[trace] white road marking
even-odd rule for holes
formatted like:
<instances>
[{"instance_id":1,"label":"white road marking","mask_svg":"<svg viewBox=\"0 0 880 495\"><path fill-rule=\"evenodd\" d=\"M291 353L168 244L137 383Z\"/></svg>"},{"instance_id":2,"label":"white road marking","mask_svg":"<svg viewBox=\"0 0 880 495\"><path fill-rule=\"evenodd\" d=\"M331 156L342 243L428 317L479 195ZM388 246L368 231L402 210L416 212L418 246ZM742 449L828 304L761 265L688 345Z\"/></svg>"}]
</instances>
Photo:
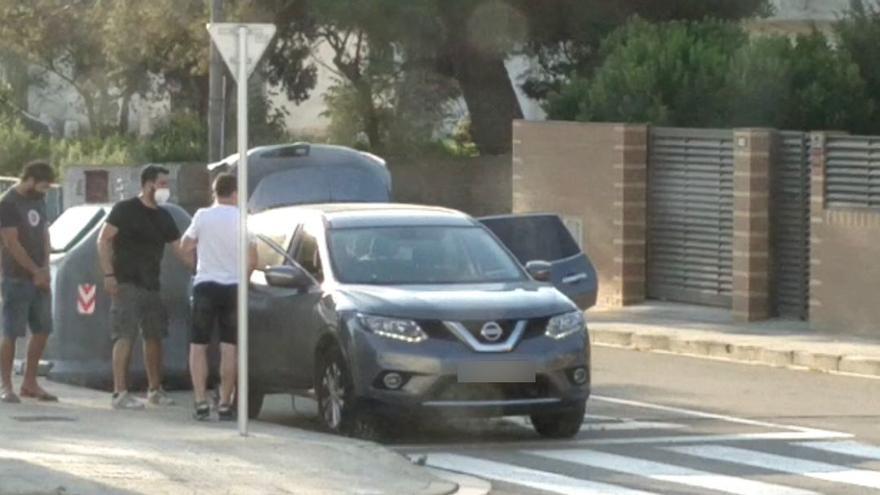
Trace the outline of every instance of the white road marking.
<instances>
[{"instance_id":1,"label":"white road marking","mask_svg":"<svg viewBox=\"0 0 880 495\"><path fill-rule=\"evenodd\" d=\"M759 493L763 495L817 495L816 492L714 473L637 458L587 450L534 450L525 452L542 457L623 473L629 475L685 485L738 495L753 495Z\"/></svg>"},{"instance_id":2,"label":"white road marking","mask_svg":"<svg viewBox=\"0 0 880 495\"><path fill-rule=\"evenodd\" d=\"M668 447L668 450L693 456L744 465L834 482L880 489L880 472L874 471L855 469L849 467L801 459L751 450L715 445L709 445L696 446Z\"/></svg>"},{"instance_id":3,"label":"white road marking","mask_svg":"<svg viewBox=\"0 0 880 495\"><path fill-rule=\"evenodd\" d=\"M799 432L810 433L814 433L823 438L831 438L827 435L834 435L834 437L847 438L851 438L852 435L824 430L797 426L780 424L725 415L663 405L597 395L592 395L591 400L656 410L675 413L687 416L718 420L730 423L761 427L775 429L780 429Z\"/></svg>"},{"instance_id":4,"label":"white road marking","mask_svg":"<svg viewBox=\"0 0 880 495\"><path fill-rule=\"evenodd\" d=\"M866 444L854 441L824 441L822 442L802 442L795 444L797 445L829 452L868 459L876 460L880 460L880 447Z\"/></svg>"},{"instance_id":5,"label":"white road marking","mask_svg":"<svg viewBox=\"0 0 880 495\"><path fill-rule=\"evenodd\" d=\"M676 423L653 421L641 421L623 417L613 418L603 416L601 421L589 421L595 417L585 417L581 431L625 431L648 430L682 429L687 428L687 425ZM521 427L532 429L532 424L528 417L515 417L513 418L508 418L507 421Z\"/></svg>"},{"instance_id":6,"label":"white road marking","mask_svg":"<svg viewBox=\"0 0 880 495\"><path fill-rule=\"evenodd\" d=\"M543 471L472 457L446 453L428 455L427 464L430 466L498 481L525 486L536 489L564 495L657 495L652 493L609 484L585 480Z\"/></svg>"}]
</instances>

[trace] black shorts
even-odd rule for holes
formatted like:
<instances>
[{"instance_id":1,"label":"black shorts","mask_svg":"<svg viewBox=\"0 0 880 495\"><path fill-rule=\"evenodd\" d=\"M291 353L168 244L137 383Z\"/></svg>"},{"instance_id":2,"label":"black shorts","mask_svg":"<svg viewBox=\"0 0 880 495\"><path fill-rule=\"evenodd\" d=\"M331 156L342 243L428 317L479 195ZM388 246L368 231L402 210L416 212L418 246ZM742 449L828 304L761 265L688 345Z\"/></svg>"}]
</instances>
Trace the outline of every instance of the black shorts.
<instances>
[{"instance_id":1,"label":"black shorts","mask_svg":"<svg viewBox=\"0 0 880 495\"><path fill-rule=\"evenodd\" d=\"M225 285L212 282L202 282L195 286L193 290L191 343L205 345L210 343L215 325L219 330L220 342L235 345L237 341L237 285Z\"/></svg>"}]
</instances>

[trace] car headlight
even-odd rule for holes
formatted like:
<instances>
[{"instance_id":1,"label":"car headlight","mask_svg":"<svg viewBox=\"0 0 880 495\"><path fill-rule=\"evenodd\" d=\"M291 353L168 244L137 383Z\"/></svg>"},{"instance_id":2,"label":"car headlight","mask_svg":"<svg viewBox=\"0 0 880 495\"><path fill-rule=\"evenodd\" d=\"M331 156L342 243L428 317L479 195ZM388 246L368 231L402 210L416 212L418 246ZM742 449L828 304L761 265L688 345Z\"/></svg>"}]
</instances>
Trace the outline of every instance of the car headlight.
<instances>
[{"instance_id":1,"label":"car headlight","mask_svg":"<svg viewBox=\"0 0 880 495\"><path fill-rule=\"evenodd\" d=\"M558 340L580 332L584 331L586 327L583 313L580 311L573 311L571 312L556 316L550 319L547 325L545 335Z\"/></svg>"},{"instance_id":2,"label":"car headlight","mask_svg":"<svg viewBox=\"0 0 880 495\"><path fill-rule=\"evenodd\" d=\"M388 338L411 343L419 343L429 338L416 321L409 320L359 314L358 318L364 328L377 335Z\"/></svg>"}]
</instances>

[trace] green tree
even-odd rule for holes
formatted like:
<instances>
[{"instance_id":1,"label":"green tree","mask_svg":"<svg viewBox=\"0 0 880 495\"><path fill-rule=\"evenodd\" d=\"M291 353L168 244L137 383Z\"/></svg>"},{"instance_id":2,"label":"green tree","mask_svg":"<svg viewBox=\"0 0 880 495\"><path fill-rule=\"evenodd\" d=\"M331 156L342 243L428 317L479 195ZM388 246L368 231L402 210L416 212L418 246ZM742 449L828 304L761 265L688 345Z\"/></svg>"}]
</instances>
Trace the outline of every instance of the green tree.
<instances>
[{"instance_id":1,"label":"green tree","mask_svg":"<svg viewBox=\"0 0 880 495\"><path fill-rule=\"evenodd\" d=\"M835 33L839 41L839 49L847 54L858 67L860 73L865 82L867 94L872 95L875 99L875 105L880 104L876 99L880 98L880 66L877 62L880 57L880 2L869 0L851 0L851 7L845 16L836 24ZM875 113L865 131L875 134L880 133L880 108L874 107Z\"/></svg>"},{"instance_id":2,"label":"green tree","mask_svg":"<svg viewBox=\"0 0 880 495\"><path fill-rule=\"evenodd\" d=\"M724 88L732 56L747 40L746 34L736 24L718 21L653 23L640 19L635 19L608 37L602 49L604 61L589 81L577 79L566 87L556 96L549 98L546 108L551 118L575 118L579 120L649 122L659 125L679 125L708 126L724 124L728 99Z\"/></svg>"},{"instance_id":3,"label":"green tree","mask_svg":"<svg viewBox=\"0 0 880 495\"><path fill-rule=\"evenodd\" d=\"M288 88L288 95L300 97L303 84L313 78L312 65L306 61L315 40L331 30L344 34L353 30L364 35L370 49L385 53L389 43L404 71L414 68L435 73L456 82L470 115L472 136L481 152L490 154L509 151L510 146L510 121L523 116L514 88L504 62L510 55L524 52L539 59L541 69L526 82L526 90L539 97L584 66L595 64L600 39L636 12L651 19L719 17L736 18L754 14L767 0L630 0L610 2L606 0L383 0L249 0L261 8L279 28L276 50L269 56L270 74ZM379 68L395 71L401 69L392 64ZM347 38L350 42L361 37L353 35ZM363 84L346 77L352 85Z\"/></svg>"},{"instance_id":4,"label":"green tree","mask_svg":"<svg viewBox=\"0 0 880 495\"><path fill-rule=\"evenodd\" d=\"M808 35L802 35L793 40L781 37L756 40L741 50L733 60L726 93L730 95L729 126L765 126L786 129L810 130L823 129L837 129L855 132L866 132L870 130L876 103L869 95L865 81L847 51L834 49L825 36L818 32Z\"/></svg>"}]
</instances>

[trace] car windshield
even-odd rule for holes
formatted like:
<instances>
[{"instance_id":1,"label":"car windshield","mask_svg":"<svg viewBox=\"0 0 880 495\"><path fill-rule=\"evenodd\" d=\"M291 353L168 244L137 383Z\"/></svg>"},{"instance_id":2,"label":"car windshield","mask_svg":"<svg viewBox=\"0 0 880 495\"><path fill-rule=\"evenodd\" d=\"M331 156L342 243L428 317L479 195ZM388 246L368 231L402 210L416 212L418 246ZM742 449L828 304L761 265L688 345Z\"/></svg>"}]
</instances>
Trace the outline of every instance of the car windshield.
<instances>
[{"instance_id":1,"label":"car windshield","mask_svg":"<svg viewBox=\"0 0 880 495\"><path fill-rule=\"evenodd\" d=\"M501 282L524 280L525 276L514 260L487 231L480 227L410 226L336 229L329 231L329 238L332 262L338 279L345 283L386 285L407 284L439 284Z\"/></svg>"}]
</instances>

